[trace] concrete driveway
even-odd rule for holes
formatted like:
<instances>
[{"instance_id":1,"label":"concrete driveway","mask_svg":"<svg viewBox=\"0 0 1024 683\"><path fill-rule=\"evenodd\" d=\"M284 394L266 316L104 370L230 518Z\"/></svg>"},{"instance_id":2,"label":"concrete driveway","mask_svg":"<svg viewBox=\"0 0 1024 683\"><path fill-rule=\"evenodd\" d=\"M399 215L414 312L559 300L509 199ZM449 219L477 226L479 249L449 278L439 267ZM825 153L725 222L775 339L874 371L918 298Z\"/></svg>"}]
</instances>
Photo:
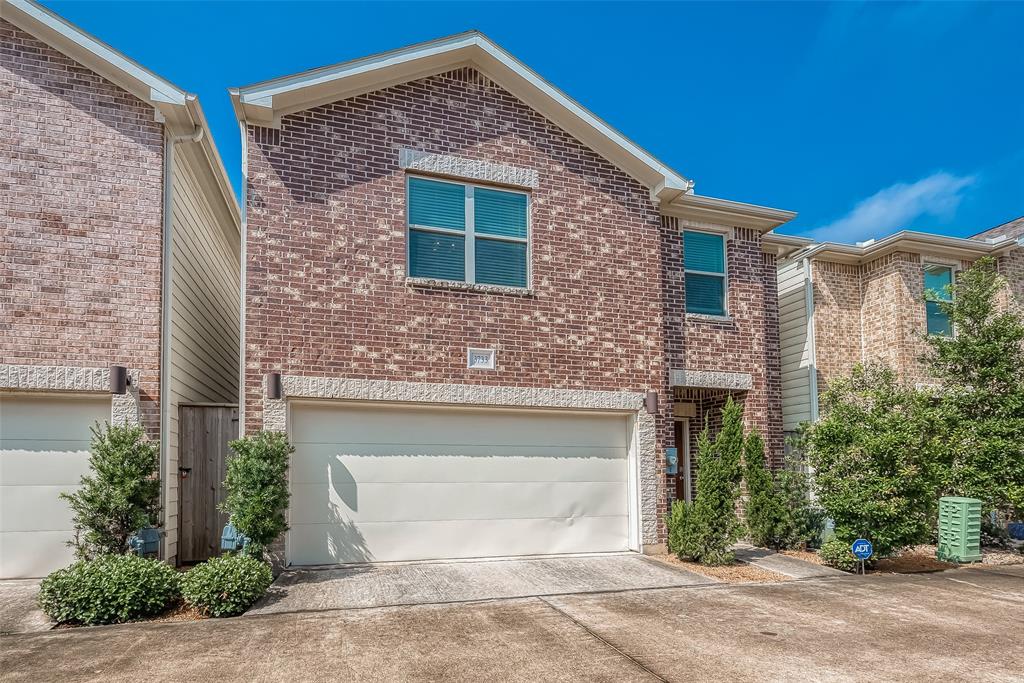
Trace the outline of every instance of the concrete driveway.
<instances>
[{"instance_id":1,"label":"concrete driveway","mask_svg":"<svg viewBox=\"0 0 1024 683\"><path fill-rule=\"evenodd\" d=\"M263 600L246 614L253 615L274 613L476 601L522 597L677 587L714 583L713 579L664 564L634 553L618 554L360 565L334 569L295 570L282 574Z\"/></svg>"},{"instance_id":2,"label":"concrete driveway","mask_svg":"<svg viewBox=\"0 0 1024 683\"><path fill-rule=\"evenodd\" d=\"M38 606L37 599L41 579L22 579L18 580L0 580L0 635L5 634L49 630L54 625Z\"/></svg>"},{"instance_id":3,"label":"concrete driveway","mask_svg":"<svg viewBox=\"0 0 1024 683\"><path fill-rule=\"evenodd\" d=\"M801 580L770 584L716 585L449 604L282 614L196 622L136 624L7 636L0 646L0 670L5 681L133 681L137 680L302 681L502 680L507 681L880 681L1020 681L1024 665L1024 567L971 569L924 575L887 575Z\"/></svg>"}]
</instances>

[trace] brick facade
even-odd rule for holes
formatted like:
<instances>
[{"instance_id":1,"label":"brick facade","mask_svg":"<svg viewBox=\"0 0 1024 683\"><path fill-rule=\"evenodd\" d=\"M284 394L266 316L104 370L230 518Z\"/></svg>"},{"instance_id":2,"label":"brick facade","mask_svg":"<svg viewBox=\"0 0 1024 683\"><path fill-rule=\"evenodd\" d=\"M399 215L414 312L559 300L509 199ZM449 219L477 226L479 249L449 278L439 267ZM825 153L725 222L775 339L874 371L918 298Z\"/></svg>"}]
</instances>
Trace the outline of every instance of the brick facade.
<instances>
[{"instance_id":1,"label":"brick facade","mask_svg":"<svg viewBox=\"0 0 1024 683\"><path fill-rule=\"evenodd\" d=\"M760 232L750 229L728 227L727 254L728 287L726 320L685 313L685 282L681 233L687 226L685 221L667 215L663 220L663 266L665 270L665 336L667 364L672 368L750 374L752 381L751 390L734 392L734 399L744 405L744 418L748 428L756 428L764 435L769 462L780 466L783 456L781 372L779 350L778 299L775 256L762 251ZM713 422L726 398L722 390L688 390L680 396L697 404L698 415L689 426L693 445L707 415Z\"/></svg>"},{"instance_id":2,"label":"brick facade","mask_svg":"<svg viewBox=\"0 0 1024 683\"><path fill-rule=\"evenodd\" d=\"M152 438L159 437L159 395L163 126L155 121L153 108L4 20L0 22L0 193L6 200L0 204L0 278L5 284L0 296L4 334L0 336L0 357L8 364L86 367L116 363L140 370L140 409L143 423Z\"/></svg>"},{"instance_id":3,"label":"brick facade","mask_svg":"<svg viewBox=\"0 0 1024 683\"><path fill-rule=\"evenodd\" d=\"M931 380L920 358L929 350L925 338L927 328L924 283L924 264L943 264L959 270L969 267L971 263L940 255L898 251L859 265L849 265L817 260L812 261L812 278L814 290L814 333L819 392L824 391L832 378L849 374L855 364L863 362L881 362L896 371L901 378L912 383L927 383ZM1024 311L1024 250L1016 249L997 258L997 269L1009 280L1007 289L1000 297L1001 305Z\"/></svg>"},{"instance_id":4,"label":"brick facade","mask_svg":"<svg viewBox=\"0 0 1024 683\"><path fill-rule=\"evenodd\" d=\"M753 388L736 396L746 404L749 423L761 427L777 460L782 455L781 404L774 256L762 253L758 231L735 228L728 243L730 320L687 319L683 313L682 246L678 219L660 217L647 189L475 70L464 68L284 116L279 130L247 126L246 430L263 428L263 376L273 370L291 377L318 377L554 389L638 392L658 390L662 408L656 424L659 473L663 446L673 444L669 374L671 367L752 374ZM536 172L531 202L532 284L530 292L514 294L407 281L405 269L405 176L401 157L410 149L446 157L448 167L459 167L458 159ZM466 348L497 348L496 371L467 370ZM659 532L667 505L664 476L659 476L656 507Z\"/></svg>"}]
</instances>

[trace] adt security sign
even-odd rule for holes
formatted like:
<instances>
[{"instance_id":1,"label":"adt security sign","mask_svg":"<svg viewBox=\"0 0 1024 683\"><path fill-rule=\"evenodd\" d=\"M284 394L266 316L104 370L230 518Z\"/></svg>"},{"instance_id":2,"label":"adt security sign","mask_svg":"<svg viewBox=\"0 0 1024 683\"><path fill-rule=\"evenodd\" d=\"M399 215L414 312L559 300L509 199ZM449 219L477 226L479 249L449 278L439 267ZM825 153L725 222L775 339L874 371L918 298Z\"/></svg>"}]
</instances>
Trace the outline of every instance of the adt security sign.
<instances>
[{"instance_id":1,"label":"adt security sign","mask_svg":"<svg viewBox=\"0 0 1024 683\"><path fill-rule=\"evenodd\" d=\"M873 553L873 547L870 541L863 539L857 539L852 543L851 548L853 555L862 561L869 559Z\"/></svg>"}]
</instances>

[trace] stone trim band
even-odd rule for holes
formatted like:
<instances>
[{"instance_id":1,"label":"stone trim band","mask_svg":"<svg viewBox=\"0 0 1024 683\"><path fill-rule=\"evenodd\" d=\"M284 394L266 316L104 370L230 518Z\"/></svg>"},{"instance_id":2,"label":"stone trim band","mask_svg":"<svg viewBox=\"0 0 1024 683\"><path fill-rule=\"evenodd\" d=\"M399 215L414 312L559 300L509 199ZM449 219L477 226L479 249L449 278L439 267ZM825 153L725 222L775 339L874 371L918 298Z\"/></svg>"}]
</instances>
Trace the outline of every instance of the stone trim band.
<instances>
[{"instance_id":1,"label":"stone trim band","mask_svg":"<svg viewBox=\"0 0 1024 683\"><path fill-rule=\"evenodd\" d=\"M0 390L43 392L70 392L109 393L109 369L101 367L49 366L0 364ZM123 395L111 395L111 424L119 426L137 426L141 424L139 406L139 390L140 372L129 368L128 373L131 380L128 392Z\"/></svg>"}]
</instances>

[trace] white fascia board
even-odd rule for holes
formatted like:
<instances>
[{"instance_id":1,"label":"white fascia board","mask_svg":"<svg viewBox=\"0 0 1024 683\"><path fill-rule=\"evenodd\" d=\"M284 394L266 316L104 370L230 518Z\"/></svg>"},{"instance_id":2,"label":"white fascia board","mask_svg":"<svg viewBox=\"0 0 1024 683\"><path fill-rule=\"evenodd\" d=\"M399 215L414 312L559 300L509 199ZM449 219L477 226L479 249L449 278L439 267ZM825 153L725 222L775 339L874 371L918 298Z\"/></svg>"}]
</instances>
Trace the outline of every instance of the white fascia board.
<instances>
[{"instance_id":1,"label":"white fascia board","mask_svg":"<svg viewBox=\"0 0 1024 683\"><path fill-rule=\"evenodd\" d=\"M793 219L798 214L790 211L688 193L681 195L671 203L662 207L662 213L686 219L730 226L752 228L764 232L775 228Z\"/></svg>"},{"instance_id":2,"label":"white fascia board","mask_svg":"<svg viewBox=\"0 0 1024 683\"><path fill-rule=\"evenodd\" d=\"M863 246L832 242L824 242L811 247L804 255L810 258L818 258L852 264L861 264L881 257L896 251L941 253L960 258L972 259L987 255L997 255L1019 246L1011 240L995 243L988 243L966 238L960 238L913 231L901 231Z\"/></svg>"},{"instance_id":3,"label":"white fascia board","mask_svg":"<svg viewBox=\"0 0 1024 683\"><path fill-rule=\"evenodd\" d=\"M186 93L172 84L156 75L114 49L30 0L3 0L0 4L2 18L12 23L150 104L165 103L181 106L185 105Z\"/></svg>"},{"instance_id":4,"label":"white fascia board","mask_svg":"<svg viewBox=\"0 0 1024 683\"><path fill-rule=\"evenodd\" d=\"M547 118L579 139L650 189L657 200L667 202L692 189L693 182L678 174L546 81L511 55L477 32L471 32L341 64L230 90L238 119L255 125L278 126L282 115L418 79L463 66L473 66Z\"/></svg>"}]
</instances>

